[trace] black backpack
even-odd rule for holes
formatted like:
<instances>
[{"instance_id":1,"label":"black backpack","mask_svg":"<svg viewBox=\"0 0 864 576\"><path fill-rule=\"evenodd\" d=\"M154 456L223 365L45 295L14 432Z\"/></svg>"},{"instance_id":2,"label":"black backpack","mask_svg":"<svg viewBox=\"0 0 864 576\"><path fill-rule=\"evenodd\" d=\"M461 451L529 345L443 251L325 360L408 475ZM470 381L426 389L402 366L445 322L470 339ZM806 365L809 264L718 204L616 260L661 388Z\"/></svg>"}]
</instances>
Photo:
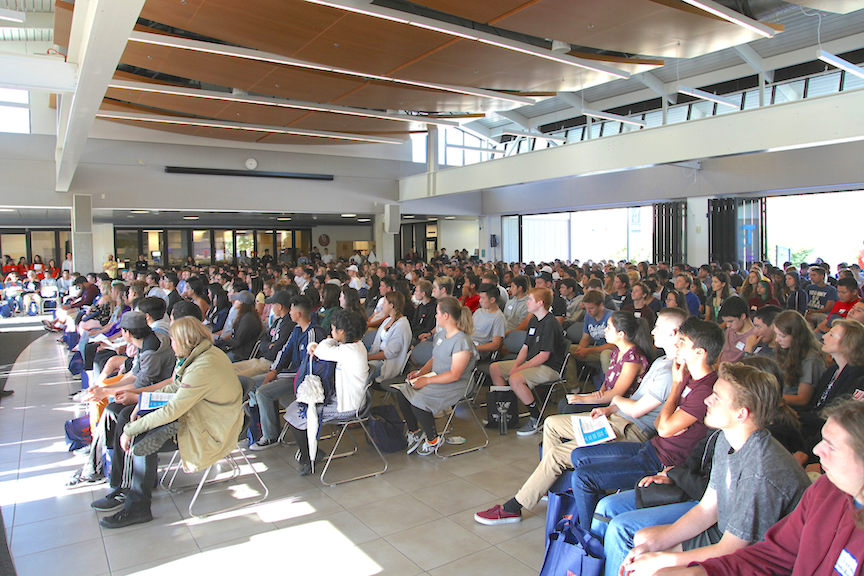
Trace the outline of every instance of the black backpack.
<instances>
[{"instance_id":1,"label":"black backpack","mask_svg":"<svg viewBox=\"0 0 864 576\"><path fill-rule=\"evenodd\" d=\"M509 402L509 407L507 411L508 416L507 429L519 428L519 404L515 394L512 390L506 391L496 391L488 390L486 395L487 405L487 428L499 428L499 419L500 415L498 409L498 402Z\"/></svg>"},{"instance_id":2,"label":"black backpack","mask_svg":"<svg viewBox=\"0 0 864 576\"><path fill-rule=\"evenodd\" d=\"M368 423L370 434L376 446L383 452L391 453L407 449L407 443L404 423L393 405L387 404L371 407Z\"/></svg>"}]
</instances>

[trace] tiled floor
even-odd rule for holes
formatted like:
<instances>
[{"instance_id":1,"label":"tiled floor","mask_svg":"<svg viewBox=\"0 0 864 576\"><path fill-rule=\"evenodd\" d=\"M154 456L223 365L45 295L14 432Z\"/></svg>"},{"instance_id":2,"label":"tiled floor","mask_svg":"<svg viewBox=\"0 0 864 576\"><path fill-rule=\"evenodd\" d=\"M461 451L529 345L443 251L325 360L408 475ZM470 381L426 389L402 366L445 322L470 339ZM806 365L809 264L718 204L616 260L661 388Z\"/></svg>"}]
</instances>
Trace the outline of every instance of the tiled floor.
<instances>
[{"instance_id":1,"label":"tiled floor","mask_svg":"<svg viewBox=\"0 0 864 576\"><path fill-rule=\"evenodd\" d=\"M69 491L62 484L81 463L80 457L67 452L63 439L63 422L74 415L75 406L66 399L72 384L65 369L66 354L49 334L22 352L6 385L17 393L0 404L0 507L19 576L60 574L179 574L206 571L214 575L248 573L250 569L281 569L296 573L354 575L399 574L527 576L539 572L544 546L544 504L517 523L493 528L474 523L472 513L509 498L537 461L537 437L517 438L513 432L503 438L493 431L487 449L445 460L398 454L387 455L390 467L384 475L333 487L323 487L317 478L298 477L291 447L278 447L262 453L248 453L271 491L264 504L202 519L190 518L187 509L192 492L173 494L158 489L154 494L152 522L119 530L103 530L89 504L103 493L105 485ZM228 499L254 496L255 484L246 470L242 477L205 492L201 504L215 508ZM335 462L334 473L351 472L373 464L370 448L359 438L360 454ZM471 442L479 437L479 432L467 433L468 421L459 419L456 430ZM199 476L184 476L178 482L195 482Z\"/></svg>"}]
</instances>

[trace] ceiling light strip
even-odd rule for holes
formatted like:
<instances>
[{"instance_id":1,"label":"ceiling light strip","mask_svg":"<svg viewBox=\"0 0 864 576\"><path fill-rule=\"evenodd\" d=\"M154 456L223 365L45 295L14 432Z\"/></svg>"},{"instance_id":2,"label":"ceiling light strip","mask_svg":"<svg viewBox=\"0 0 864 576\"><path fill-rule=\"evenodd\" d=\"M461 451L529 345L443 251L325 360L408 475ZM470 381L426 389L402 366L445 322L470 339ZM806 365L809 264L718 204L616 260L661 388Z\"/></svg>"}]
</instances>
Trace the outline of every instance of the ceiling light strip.
<instances>
[{"instance_id":1,"label":"ceiling light strip","mask_svg":"<svg viewBox=\"0 0 864 576\"><path fill-rule=\"evenodd\" d=\"M193 126L209 128L228 129L266 133L337 139L341 140L402 145L405 141L391 138L379 137L333 132L273 127L249 124L235 123L224 121L212 121L189 118L119 112L107 112L101 111L96 113L97 118L116 120L122 120L166 124Z\"/></svg>"},{"instance_id":2,"label":"ceiling light strip","mask_svg":"<svg viewBox=\"0 0 864 576\"><path fill-rule=\"evenodd\" d=\"M0 20L18 23L24 23L26 18L25 12L21 11L4 8L0 8Z\"/></svg>"},{"instance_id":3,"label":"ceiling light strip","mask_svg":"<svg viewBox=\"0 0 864 576\"><path fill-rule=\"evenodd\" d=\"M623 79L629 78L630 74L617 68L589 60L571 56L503 37L437 20L365 3L361 4L354 0L305 0L311 3L382 19L425 29L537 57L563 64L606 74Z\"/></svg>"},{"instance_id":4,"label":"ceiling light strip","mask_svg":"<svg viewBox=\"0 0 864 576\"><path fill-rule=\"evenodd\" d=\"M446 126L459 126L457 122L440 119L401 114L378 113L356 108L283 99L261 96L241 96L224 92L139 82L112 80L108 87L121 90L161 94L240 103L328 113L340 114L361 117Z\"/></svg>"},{"instance_id":5,"label":"ceiling light strip","mask_svg":"<svg viewBox=\"0 0 864 576\"><path fill-rule=\"evenodd\" d=\"M617 114L587 109L583 109L582 113L587 116L600 119L620 122L636 126L643 127L647 126L646 122Z\"/></svg>"},{"instance_id":6,"label":"ceiling light strip","mask_svg":"<svg viewBox=\"0 0 864 576\"><path fill-rule=\"evenodd\" d=\"M864 68L824 50L818 50L818 59L830 65L854 75L860 78L864 79Z\"/></svg>"},{"instance_id":7,"label":"ceiling light strip","mask_svg":"<svg viewBox=\"0 0 864 576\"><path fill-rule=\"evenodd\" d=\"M737 103L730 99L726 98L698 89L685 86L679 86L677 92L697 98L714 102L718 104L725 105L733 108L740 109L740 104Z\"/></svg>"},{"instance_id":8,"label":"ceiling light strip","mask_svg":"<svg viewBox=\"0 0 864 576\"><path fill-rule=\"evenodd\" d=\"M746 16L712 0L682 0L690 5L700 9L729 22L737 25L766 38L772 38L777 32L775 29L760 22Z\"/></svg>"},{"instance_id":9,"label":"ceiling light strip","mask_svg":"<svg viewBox=\"0 0 864 576\"><path fill-rule=\"evenodd\" d=\"M534 99L483 89L412 80L373 74L318 64L261 51L157 34L133 31L129 38L129 42L134 42L238 58L356 77L371 80L376 80L478 97L501 100L522 105L534 105Z\"/></svg>"}]
</instances>

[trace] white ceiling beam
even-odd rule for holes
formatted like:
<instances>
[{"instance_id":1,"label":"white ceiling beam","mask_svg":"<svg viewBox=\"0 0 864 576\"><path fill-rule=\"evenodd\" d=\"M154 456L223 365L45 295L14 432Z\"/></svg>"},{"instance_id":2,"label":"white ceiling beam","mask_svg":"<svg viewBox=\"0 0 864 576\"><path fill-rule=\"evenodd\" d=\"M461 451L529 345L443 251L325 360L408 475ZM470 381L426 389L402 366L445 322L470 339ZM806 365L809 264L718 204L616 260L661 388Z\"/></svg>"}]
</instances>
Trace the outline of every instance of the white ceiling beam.
<instances>
[{"instance_id":1,"label":"white ceiling beam","mask_svg":"<svg viewBox=\"0 0 864 576\"><path fill-rule=\"evenodd\" d=\"M125 112L115 112L101 111L96 113L96 118L112 120L121 120L139 122L144 125L151 124L176 125L184 126L259 132L263 134L279 134L334 139L356 142L369 142L400 145L405 144L405 140L380 136L367 136L367 135L283 127L196 118L161 115L155 115Z\"/></svg>"},{"instance_id":2,"label":"white ceiling beam","mask_svg":"<svg viewBox=\"0 0 864 576\"><path fill-rule=\"evenodd\" d=\"M57 146L55 154L56 176L56 192L68 192L88 137L89 132L124 49L142 8L145 0L78 0L75 5L67 61L78 66L78 84L73 94L61 96L59 109Z\"/></svg>"},{"instance_id":3,"label":"white ceiling beam","mask_svg":"<svg viewBox=\"0 0 864 576\"><path fill-rule=\"evenodd\" d=\"M556 97L573 108L577 113L581 113L582 110L585 103L583 98L575 93L571 92L558 92Z\"/></svg>"},{"instance_id":4,"label":"white ceiling beam","mask_svg":"<svg viewBox=\"0 0 864 576\"><path fill-rule=\"evenodd\" d=\"M163 94L187 97L195 99L212 100L272 107L303 110L397 121L421 124L431 124L443 126L459 126L458 122L435 118L430 118L420 115L413 115L394 113L387 113L366 109L322 103L317 103L266 96L249 95L243 91L236 90L231 93L150 83L114 80L109 84L109 88L132 92Z\"/></svg>"},{"instance_id":5,"label":"white ceiling beam","mask_svg":"<svg viewBox=\"0 0 864 576\"><path fill-rule=\"evenodd\" d=\"M525 130L532 131L531 121L523 115L513 110L507 111L496 111L495 114L506 119L524 129Z\"/></svg>"},{"instance_id":6,"label":"white ceiling beam","mask_svg":"<svg viewBox=\"0 0 864 576\"><path fill-rule=\"evenodd\" d=\"M774 82L774 71L766 67L764 59L748 44L743 44L734 47L735 51L740 55L742 59L750 65L757 73L762 74L768 84Z\"/></svg>"},{"instance_id":7,"label":"white ceiling beam","mask_svg":"<svg viewBox=\"0 0 864 576\"><path fill-rule=\"evenodd\" d=\"M75 91L78 81L78 70L75 64L64 62L62 56L35 56L15 54L0 53L0 86L8 88L45 91L56 93L70 93Z\"/></svg>"},{"instance_id":8,"label":"white ceiling beam","mask_svg":"<svg viewBox=\"0 0 864 576\"><path fill-rule=\"evenodd\" d=\"M128 41L225 56L311 70L315 70L365 79L382 81L460 94L505 101L521 105L533 105L536 101L531 98L485 89L413 80L383 75L379 75L321 64L262 51L151 33L134 31L129 35Z\"/></svg>"},{"instance_id":9,"label":"white ceiling beam","mask_svg":"<svg viewBox=\"0 0 864 576\"><path fill-rule=\"evenodd\" d=\"M650 72L645 72L633 77L666 100L670 104L675 104L677 101L677 93L669 88L655 75Z\"/></svg>"}]
</instances>

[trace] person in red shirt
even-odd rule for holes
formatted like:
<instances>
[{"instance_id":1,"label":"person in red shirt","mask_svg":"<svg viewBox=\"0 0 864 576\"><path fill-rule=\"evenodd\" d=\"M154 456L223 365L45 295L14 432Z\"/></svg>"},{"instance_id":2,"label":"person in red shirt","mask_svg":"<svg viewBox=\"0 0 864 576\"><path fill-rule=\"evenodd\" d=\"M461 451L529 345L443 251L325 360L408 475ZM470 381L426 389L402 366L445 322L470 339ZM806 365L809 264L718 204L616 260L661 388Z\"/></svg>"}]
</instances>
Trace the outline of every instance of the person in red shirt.
<instances>
[{"instance_id":1,"label":"person in red shirt","mask_svg":"<svg viewBox=\"0 0 864 576\"><path fill-rule=\"evenodd\" d=\"M458 300L473 313L478 309L480 297L477 291L479 284L479 280L477 276L472 273L465 273L465 282L462 291L462 295Z\"/></svg>"},{"instance_id":2,"label":"person in red shirt","mask_svg":"<svg viewBox=\"0 0 864 576\"><path fill-rule=\"evenodd\" d=\"M858 284L853 278L845 277L838 280L836 288L837 288L838 300L833 306L828 316L817 327L817 331L825 333L829 330L833 321L839 318L846 318L847 314L860 299L858 293Z\"/></svg>"},{"instance_id":3,"label":"person in red shirt","mask_svg":"<svg viewBox=\"0 0 864 576\"><path fill-rule=\"evenodd\" d=\"M735 576L739 575L768 576L776 574L789 574L793 576L859 576L864 574L864 402L848 400L827 410L827 422L822 429L822 440L814 449L826 474L806 490L797 508L767 531L764 540L730 554L692 564L688 567L660 570L657 576Z\"/></svg>"}]
</instances>

